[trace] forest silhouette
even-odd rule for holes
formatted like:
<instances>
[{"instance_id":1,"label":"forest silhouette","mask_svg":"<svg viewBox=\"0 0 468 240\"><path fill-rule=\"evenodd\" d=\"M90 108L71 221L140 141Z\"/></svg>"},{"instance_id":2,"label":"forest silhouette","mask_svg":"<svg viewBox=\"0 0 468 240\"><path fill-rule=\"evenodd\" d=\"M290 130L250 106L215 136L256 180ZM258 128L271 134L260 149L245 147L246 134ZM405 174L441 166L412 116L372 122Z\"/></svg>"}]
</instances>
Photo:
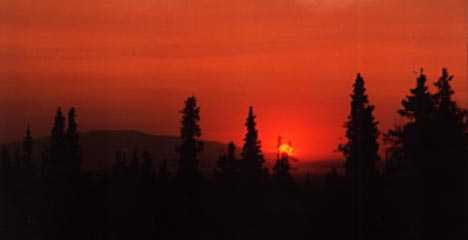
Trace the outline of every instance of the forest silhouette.
<instances>
[{"instance_id":1,"label":"forest silhouette","mask_svg":"<svg viewBox=\"0 0 468 240\"><path fill-rule=\"evenodd\" d=\"M387 239L466 239L468 235L467 187L468 137L468 111L456 103L451 85L453 78L445 68L434 84L435 92L428 91L427 77L421 68L414 86L403 99L396 113L405 121L384 133L380 133L374 113L375 107L367 97L364 76L358 73L351 90L350 112L344 123L346 140L336 147L343 156L343 170L332 168L323 176L308 175L301 180L292 173L294 165L288 154L279 152L271 170L266 165L253 107L249 107L245 123L245 132L242 147L230 142L216 163L216 168L208 172L200 170L200 154L204 148L199 104L194 96L187 98L180 112L180 141L173 149L179 156L176 163L177 170L173 171L168 167L170 158L156 165L150 149L115 149L115 158L112 167L99 171L84 169L81 164L86 157L82 153L77 111L72 107L66 115L60 107L55 114L47 148L37 148L31 127L27 126L21 148L2 147L0 157L0 239L94 239L98 240L139 239Z\"/></svg>"}]
</instances>

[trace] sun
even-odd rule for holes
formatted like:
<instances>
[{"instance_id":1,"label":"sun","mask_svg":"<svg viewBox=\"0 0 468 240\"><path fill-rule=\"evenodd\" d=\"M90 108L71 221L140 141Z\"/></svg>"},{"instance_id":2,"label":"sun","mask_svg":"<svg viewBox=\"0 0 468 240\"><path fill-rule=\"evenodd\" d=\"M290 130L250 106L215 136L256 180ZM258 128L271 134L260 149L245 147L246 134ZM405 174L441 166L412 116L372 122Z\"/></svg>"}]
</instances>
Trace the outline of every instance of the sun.
<instances>
[{"instance_id":1,"label":"sun","mask_svg":"<svg viewBox=\"0 0 468 240\"><path fill-rule=\"evenodd\" d=\"M294 151L294 148L289 144L284 143L282 144L278 147L279 152L282 154L286 154L290 156L293 155Z\"/></svg>"}]
</instances>

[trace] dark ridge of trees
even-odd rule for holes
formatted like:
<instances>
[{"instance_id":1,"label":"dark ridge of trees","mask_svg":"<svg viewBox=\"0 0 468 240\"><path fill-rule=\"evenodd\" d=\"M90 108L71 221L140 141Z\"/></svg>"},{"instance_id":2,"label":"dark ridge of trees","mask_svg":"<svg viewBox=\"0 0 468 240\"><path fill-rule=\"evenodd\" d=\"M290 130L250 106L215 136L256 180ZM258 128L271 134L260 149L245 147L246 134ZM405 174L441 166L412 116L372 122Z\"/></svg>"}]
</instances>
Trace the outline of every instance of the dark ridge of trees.
<instances>
[{"instance_id":1,"label":"dark ridge of trees","mask_svg":"<svg viewBox=\"0 0 468 240\"><path fill-rule=\"evenodd\" d=\"M239 156L233 142L229 143L225 152L220 157L213 175L199 167L201 145L200 112L195 97L189 97L182 112L181 131L181 144L177 149L180 156L176 173L168 169L171 160L158 154L150 155L147 146L123 146L115 151L115 160L110 168L88 171L80 167L82 158L78 124L75 109L71 107L66 119L59 107L53 120L50 142L45 148L36 143L28 126L21 146L4 145L0 151L0 239L37 239L41 240L70 239L118 240L135 239L384 239L465 239L468 235L467 184L468 138L468 112L457 104L451 84L453 77L444 68L432 94L427 87L427 78L422 70L417 77L415 86L403 100L398 113L404 120L403 124L396 126L385 134L386 153L383 168L379 168L378 141L379 131L361 74L357 76L351 96L351 111L346 123L346 142L338 147L344 156L343 170L332 168L324 177L309 173L303 178L292 174L293 164L288 155L279 153L269 177L259 139L255 115L251 106L245 125L247 130Z\"/></svg>"}]
</instances>

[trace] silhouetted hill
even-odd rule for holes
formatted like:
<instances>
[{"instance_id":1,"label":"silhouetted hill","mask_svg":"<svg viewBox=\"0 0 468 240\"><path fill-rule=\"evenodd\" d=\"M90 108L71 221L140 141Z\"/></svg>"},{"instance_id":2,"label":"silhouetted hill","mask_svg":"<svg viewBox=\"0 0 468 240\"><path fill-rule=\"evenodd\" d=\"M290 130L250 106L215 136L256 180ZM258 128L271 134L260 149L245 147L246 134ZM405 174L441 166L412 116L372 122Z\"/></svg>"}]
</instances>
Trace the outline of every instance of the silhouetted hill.
<instances>
[{"instance_id":1,"label":"silhouetted hill","mask_svg":"<svg viewBox=\"0 0 468 240\"><path fill-rule=\"evenodd\" d=\"M80 143L82 148L83 160L83 169L88 170L94 170L107 169L111 167L115 159L116 150L120 150L126 153L126 160L129 161L133 158L134 150L138 151L141 159L141 153L146 150L151 153L154 161L154 166L158 167L162 160L166 159L171 172L176 170L178 157L175 150L179 142L178 137L172 136L154 135L134 130L94 130L81 133L80 138ZM342 161L336 160L308 161L291 158L294 175L304 175L308 173L321 175L334 167L338 169L342 166ZM204 172L210 173L216 166L219 155L226 150L226 144L214 141L204 141L204 149L201 154L200 159L200 166ZM41 153L47 148L49 141L48 137L34 139L34 160L40 159ZM275 161L276 153L265 152L266 165L271 169ZM11 143L7 145L12 155L21 145L18 143Z\"/></svg>"},{"instance_id":2,"label":"silhouetted hill","mask_svg":"<svg viewBox=\"0 0 468 240\"><path fill-rule=\"evenodd\" d=\"M153 135L133 130L95 130L81 133L80 142L82 148L83 160L82 168L86 170L91 170L106 169L112 166L115 158L116 151L120 150L126 153L126 160L129 161L133 158L134 150L138 151L141 159L141 153L146 150L151 153L154 161L154 166L157 167L163 159L167 159L169 167L172 171L176 168L177 158L176 148L179 142L178 138L174 136ZM217 160L219 155L225 148L225 144L213 141L204 141L204 149L200 157L200 167L204 170L213 168L214 164ZM35 139L34 152L35 159L40 159L41 152L46 148L49 142L49 138L43 138ZM17 143L12 143L7 146L13 152L21 146Z\"/></svg>"}]
</instances>

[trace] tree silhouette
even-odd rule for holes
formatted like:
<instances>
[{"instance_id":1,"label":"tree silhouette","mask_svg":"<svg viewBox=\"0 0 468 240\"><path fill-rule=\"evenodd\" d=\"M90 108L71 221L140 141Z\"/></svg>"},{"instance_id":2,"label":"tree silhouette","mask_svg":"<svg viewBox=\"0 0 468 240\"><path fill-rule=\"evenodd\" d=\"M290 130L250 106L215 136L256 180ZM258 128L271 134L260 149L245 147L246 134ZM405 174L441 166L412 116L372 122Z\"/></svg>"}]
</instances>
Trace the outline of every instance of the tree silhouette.
<instances>
[{"instance_id":1,"label":"tree silhouette","mask_svg":"<svg viewBox=\"0 0 468 240\"><path fill-rule=\"evenodd\" d=\"M227 154L222 154L219 159L217 163L217 173L221 181L228 184L233 184L236 180L237 177L239 164L236 155L236 147L234 143L230 142L227 147Z\"/></svg>"},{"instance_id":2,"label":"tree silhouette","mask_svg":"<svg viewBox=\"0 0 468 240\"><path fill-rule=\"evenodd\" d=\"M342 152L345 158L345 165L347 176L361 176L365 179L376 174L376 163L379 159L378 151L379 145L377 141L379 134L377 127L378 124L373 115L374 106L370 105L364 84L364 80L360 74L357 74L355 82L353 85L353 92L351 95L351 112L345 125L347 142L344 144L339 145L338 149Z\"/></svg>"},{"instance_id":3,"label":"tree silhouette","mask_svg":"<svg viewBox=\"0 0 468 240\"><path fill-rule=\"evenodd\" d=\"M288 187L292 182L292 177L290 173L290 168L291 168L288 154L284 153L279 155L281 156L276 160L274 167L273 165L273 172L272 174L273 182L277 185L281 187Z\"/></svg>"},{"instance_id":4,"label":"tree silhouette","mask_svg":"<svg viewBox=\"0 0 468 240\"><path fill-rule=\"evenodd\" d=\"M76 112L75 108L71 108L68 114L68 126L66 135L67 143L67 153L68 157L67 161L69 161L69 167L71 168L72 174L76 175L79 174L81 161L81 154L79 140L78 125L76 121Z\"/></svg>"},{"instance_id":5,"label":"tree silhouette","mask_svg":"<svg viewBox=\"0 0 468 240\"><path fill-rule=\"evenodd\" d=\"M407 123L403 127L398 126L391 130L384 136L389 145L388 151L391 162L398 166L399 169L393 169L397 171L407 171L418 174L422 174L421 169L426 168L422 165L427 165L429 159L431 154L429 153L431 142L433 138L431 129L433 126L433 121L434 103L432 94L428 90L426 83L427 79L422 70L416 81L416 87L410 90L411 94L402 101L402 109L398 110L399 115L407 119Z\"/></svg>"},{"instance_id":6,"label":"tree silhouette","mask_svg":"<svg viewBox=\"0 0 468 240\"><path fill-rule=\"evenodd\" d=\"M65 118L63 115L61 108L58 108L54 121L54 123L51 134L51 142L49 150L49 158L45 167L45 173L47 177L53 178L59 176L57 175L64 176L66 169L64 162L66 157L66 143L65 122Z\"/></svg>"},{"instance_id":7,"label":"tree silhouette","mask_svg":"<svg viewBox=\"0 0 468 240\"><path fill-rule=\"evenodd\" d=\"M342 152L345 158L345 166L346 174L352 182L352 197L351 201L354 208L352 214L355 218L353 231L356 231L350 235L358 239L365 239L370 238L370 230L373 224L375 216L371 214L375 204L374 181L377 174L376 163L379 159L378 151L379 145L377 141L379 133L377 127L377 123L373 115L374 106L370 105L364 84L364 80L359 72L353 85L353 91L351 95L351 112L345 125L347 142L345 144L339 145L338 149Z\"/></svg>"},{"instance_id":8,"label":"tree silhouette","mask_svg":"<svg viewBox=\"0 0 468 240\"><path fill-rule=\"evenodd\" d=\"M182 118L181 122L182 126L180 130L181 145L178 148L178 152L180 156L179 162L178 173L178 177L181 179L195 179L200 178L198 153L202 150L202 143L199 139L201 135L201 129L199 125L200 117L199 113L200 109L197 105L196 98L192 96L186 99L185 106L182 110Z\"/></svg>"},{"instance_id":9,"label":"tree silhouette","mask_svg":"<svg viewBox=\"0 0 468 240\"><path fill-rule=\"evenodd\" d=\"M456 174L459 176L465 172L467 161L462 158L467 156L468 148L466 134L468 126L464 124L465 110L459 107L457 103L453 99L454 92L451 87L450 82L453 78L453 76L448 74L448 70L444 69L442 71L442 75L435 84L437 90L434 96L434 100L436 108L435 113L435 122L437 133L437 149L440 158L453 159L453 162L446 164L451 170L461 170ZM451 175L456 172L451 171Z\"/></svg>"},{"instance_id":10,"label":"tree silhouette","mask_svg":"<svg viewBox=\"0 0 468 240\"><path fill-rule=\"evenodd\" d=\"M264 166L264 157L261 148L261 143L258 136L258 131L256 128L256 117L253 111L253 107L249 107L248 116L245 125L247 130L246 134L244 138L244 144L242 150L242 156L241 171L242 177L247 183L256 184L261 183L266 174L267 170Z\"/></svg>"}]
</instances>

